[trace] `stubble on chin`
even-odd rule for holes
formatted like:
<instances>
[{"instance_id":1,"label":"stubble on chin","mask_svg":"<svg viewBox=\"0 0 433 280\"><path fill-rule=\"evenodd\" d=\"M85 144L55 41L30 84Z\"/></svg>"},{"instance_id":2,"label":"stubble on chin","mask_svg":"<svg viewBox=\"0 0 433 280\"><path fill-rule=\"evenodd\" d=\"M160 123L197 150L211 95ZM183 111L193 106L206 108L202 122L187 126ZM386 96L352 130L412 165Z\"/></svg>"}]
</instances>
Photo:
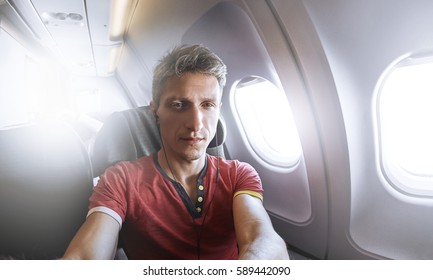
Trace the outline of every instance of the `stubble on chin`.
<instances>
[{"instance_id":1,"label":"stubble on chin","mask_svg":"<svg viewBox=\"0 0 433 280\"><path fill-rule=\"evenodd\" d=\"M181 157L186 161L190 162L198 160L203 157L206 151L206 149L199 147L191 147L191 148L184 152Z\"/></svg>"}]
</instances>

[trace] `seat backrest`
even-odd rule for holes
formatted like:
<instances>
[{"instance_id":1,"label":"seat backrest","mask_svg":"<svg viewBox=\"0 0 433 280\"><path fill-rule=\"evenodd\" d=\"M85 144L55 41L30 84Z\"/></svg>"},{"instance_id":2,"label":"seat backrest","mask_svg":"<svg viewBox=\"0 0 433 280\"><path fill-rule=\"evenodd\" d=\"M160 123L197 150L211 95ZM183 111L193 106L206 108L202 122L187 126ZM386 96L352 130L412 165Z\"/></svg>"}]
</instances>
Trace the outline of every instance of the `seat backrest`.
<instances>
[{"instance_id":1,"label":"seat backrest","mask_svg":"<svg viewBox=\"0 0 433 280\"><path fill-rule=\"evenodd\" d=\"M151 154L159 150L161 146L159 132L153 113L148 105L136 108L114 113L108 117L101 129L98 133L95 140L92 153L92 162L94 175L98 176L108 167L120 161L130 160L134 160L140 157ZM223 146L226 134L224 122L221 118L218 123L217 133L210 143L207 149L207 153L224 157L224 151Z\"/></svg>"},{"instance_id":2,"label":"seat backrest","mask_svg":"<svg viewBox=\"0 0 433 280\"><path fill-rule=\"evenodd\" d=\"M61 257L78 229L84 221L88 208L88 201L93 185L93 176L89 157L84 145L74 130L65 123L52 122L42 124L26 126L4 130L0 130L0 238L0 254L3 258L26 259L53 259Z\"/></svg>"}]
</instances>

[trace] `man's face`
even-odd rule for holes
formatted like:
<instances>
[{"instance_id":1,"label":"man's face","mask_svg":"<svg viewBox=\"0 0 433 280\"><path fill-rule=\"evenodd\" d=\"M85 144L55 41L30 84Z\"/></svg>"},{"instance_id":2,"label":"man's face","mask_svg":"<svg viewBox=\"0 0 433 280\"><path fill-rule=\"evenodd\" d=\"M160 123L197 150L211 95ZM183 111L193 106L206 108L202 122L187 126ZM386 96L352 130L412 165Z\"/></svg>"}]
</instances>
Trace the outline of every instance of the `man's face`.
<instances>
[{"instance_id":1,"label":"man's face","mask_svg":"<svg viewBox=\"0 0 433 280\"><path fill-rule=\"evenodd\" d=\"M184 74L180 77L174 76L167 80L161 96L158 108L154 108L159 120L160 130L163 143L168 157L174 160L181 160L192 161L201 158L205 153L207 146L214 136L219 116L220 104L220 89L217 79L213 76L189 72Z\"/></svg>"}]
</instances>

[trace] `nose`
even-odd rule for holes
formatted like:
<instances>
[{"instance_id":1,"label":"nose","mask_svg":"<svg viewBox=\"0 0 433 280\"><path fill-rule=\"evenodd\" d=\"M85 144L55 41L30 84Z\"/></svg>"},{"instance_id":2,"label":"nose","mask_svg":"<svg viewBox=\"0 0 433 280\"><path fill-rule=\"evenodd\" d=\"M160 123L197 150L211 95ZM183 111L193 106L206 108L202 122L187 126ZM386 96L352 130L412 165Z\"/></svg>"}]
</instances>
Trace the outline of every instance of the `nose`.
<instances>
[{"instance_id":1,"label":"nose","mask_svg":"<svg viewBox=\"0 0 433 280\"><path fill-rule=\"evenodd\" d=\"M197 132L201 130L203 126L203 112L201 112L200 108L195 107L197 106L192 106L190 112L187 117L187 121L186 125L188 129L194 132Z\"/></svg>"}]
</instances>

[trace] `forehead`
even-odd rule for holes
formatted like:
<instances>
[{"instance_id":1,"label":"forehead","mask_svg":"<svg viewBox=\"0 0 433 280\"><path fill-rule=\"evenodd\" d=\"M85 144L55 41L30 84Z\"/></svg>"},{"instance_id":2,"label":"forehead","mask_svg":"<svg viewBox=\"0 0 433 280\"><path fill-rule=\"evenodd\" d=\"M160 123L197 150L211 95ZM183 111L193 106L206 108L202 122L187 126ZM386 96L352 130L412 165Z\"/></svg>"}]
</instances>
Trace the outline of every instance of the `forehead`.
<instances>
[{"instance_id":1,"label":"forehead","mask_svg":"<svg viewBox=\"0 0 433 280\"><path fill-rule=\"evenodd\" d=\"M217 78L211 75L196 73L188 72L181 75L180 77L175 75L169 78L166 82L162 92L161 99L172 99L174 98L191 99L203 98L208 99L220 99L220 89Z\"/></svg>"}]
</instances>

